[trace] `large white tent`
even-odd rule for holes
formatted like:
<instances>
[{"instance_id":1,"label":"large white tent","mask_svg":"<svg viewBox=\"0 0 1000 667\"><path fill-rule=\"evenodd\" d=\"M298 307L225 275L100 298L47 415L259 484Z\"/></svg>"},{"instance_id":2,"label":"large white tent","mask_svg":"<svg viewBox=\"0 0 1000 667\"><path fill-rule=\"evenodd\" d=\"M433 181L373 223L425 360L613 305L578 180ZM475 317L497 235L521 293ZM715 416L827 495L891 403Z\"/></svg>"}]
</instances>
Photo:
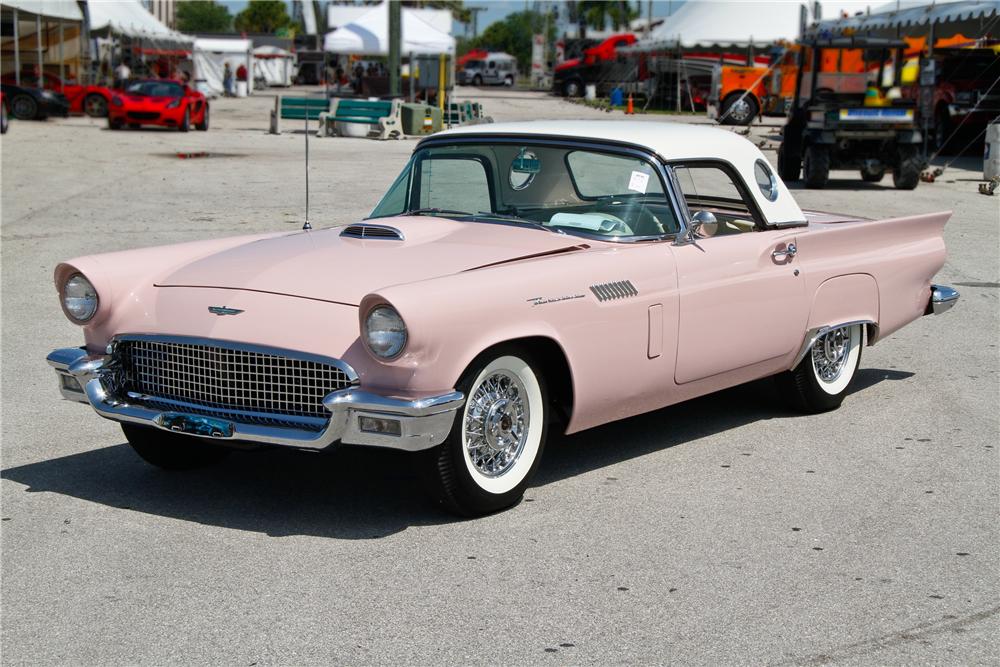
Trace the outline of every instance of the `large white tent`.
<instances>
[{"instance_id":1,"label":"large white tent","mask_svg":"<svg viewBox=\"0 0 1000 667\"><path fill-rule=\"evenodd\" d=\"M292 85L295 72L295 56L290 52L275 46L263 45L253 49L254 63L254 76L262 78L269 86L279 86L286 87Z\"/></svg>"},{"instance_id":2,"label":"large white tent","mask_svg":"<svg viewBox=\"0 0 1000 667\"><path fill-rule=\"evenodd\" d=\"M837 33L861 33L876 34L898 30L908 36L926 35L933 23L937 37L949 36L957 32L972 38L1000 33L997 18L1000 14L1000 0L940 0L918 4L903 2L898 9L895 3L875 7L869 12L838 19L833 17L820 23L817 29Z\"/></svg>"},{"instance_id":3,"label":"large white tent","mask_svg":"<svg viewBox=\"0 0 1000 667\"><path fill-rule=\"evenodd\" d=\"M639 49L675 49L764 47L778 40L794 40L800 33L802 5L797 2L784 2L745 0L689 0L652 32L649 38L636 45Z\"/></svg>"},{"instance_id":4,"label":"large white tent","mask_svg":"<svg viewBox=\"0 0 1000 667\"><path fill-rule=\"evenodd\" d=\"M90 30L92 35L121 35L146 41L161 49L190 51L193 47L194 38L170 29L143 7L138 0L118 0L114 2L89 2L87 6L90 20Z\"/></svg>"},{"instance_id":5,"label":"large white tent","mask_svg":"<svg viewBox=\"0 0 1000 667\"><path fill-rule=\"evenodd\" d=\"M224 67L228 63L233 74L235 91L236 74L241 64L247 71L247 93L253 93L253 80L254 62L252 41L248 39L199 38L194 41L194 66L196 86L207 95L218 96L224 92Z\"/></svg>"},{"instance_id":6,"label":"large white tent","mask_svg":"<svg viewBox=\"0 0 1000 667\"><path fill-rule=\"evenodd\" d=\"M324 49L328 52L341 54L383 56L388 54L388 3L384 2L374 7L356 19L327 34L324 41ZM425 20L415 12L403 7L401 19L401 29L402 37L401 52L404 56L410 53L425 55L447 54L452 56L455 51L455 39L448 34L439 30Z\"/></svg>"}]
</instances>

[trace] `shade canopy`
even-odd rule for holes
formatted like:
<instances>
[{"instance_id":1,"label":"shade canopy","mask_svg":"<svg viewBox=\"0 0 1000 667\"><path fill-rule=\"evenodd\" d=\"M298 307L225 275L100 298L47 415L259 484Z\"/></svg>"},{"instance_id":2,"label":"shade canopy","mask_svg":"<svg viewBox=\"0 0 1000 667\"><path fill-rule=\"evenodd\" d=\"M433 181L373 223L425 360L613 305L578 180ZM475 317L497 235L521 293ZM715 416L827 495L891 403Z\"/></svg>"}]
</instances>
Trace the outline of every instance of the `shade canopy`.
<instances>
[{"instance_id":1,"label":"shade canopy","mask_svg":"<svg viewBox=\"0 0 1000 667\"><path fill-rule=\"evenodd\" d=\"M388 55L389 48L388 33L388 3L383 3L374 7L356 19L327 34L324 41L324 48L327 52L343 54L382 56ZM455 39L448 34L437 29L415 12L403 8L401 15L401 30L402 36L401 53L405 55L411 53L424 55L439 54L455 54Z\"/></svg>"},{"instance_id":2,"label":"shade canopy","mask_svg":"<svg viewBox=\"0 0 1000 667\"><path fill-rule=\"evenodd\" d=\"M189 51L193 48L194 38L170 29L143 7L138 0L118 0L114 2L88 2L88 8L91 34L116 34L144 40L164 49L181 49Z\"/></svg>"},{"instance_id":3,"label":"shade canopy","mask_svg":"<svg viewBox=\"0 0 1000 667\"><path fill-rule=\"evenodd\" d=\"M37 16L43 19L47 19L80 22L83 17L78 4L73 0L3 0L3 9L14 9L18 10L20 18L33 18Z\"/></svg>"},{"instance_id":4,"label":"shade canopy","mask_svg":"<svg viewBox=\"0 0 1000 667\"><path fill-rule=\"evenodd\" d=\"M718 1L714 0L689 0L652 32L649 38L636 44L631 50L678 49L709 49L744 48L750 46L763 47L780 40L795 40L800 32L801 14L804 6L796 2L784 2L741 0Z\"/></svg>"},{"instance_id":5,"label":"shade canopy","mask_svg":"<svg viewBox=\"0 0 1000 667\"><path fill-rule=\"evenodd\" d=\"M228 63L235 79L241 65L246 72L248 92L253 92L254 62L252 41L248 39L199 38L195 40L193 54L195 77L200 89L210 95L215 96L225 93L224 80L225 65Z\"/></svg>"},{"instance_id":6,"label":"shade canopy","mask_svg":"<svg viewBox=\"0 0 1000 667\"><path fill-rule=\"evenodd\" d=\"M1000 35L1000 0L970 0L940 1L935 3L918 5L904 2L897 11L894 3L875 8L872 13L838 19L822 21L815 27L815 31L836 34L847 32L869 34L899 33L904 36L917 37L928 35L931 24L935 25L936 37L944 37L960 33L971 38Z\"/></svg>"}]
</instances>

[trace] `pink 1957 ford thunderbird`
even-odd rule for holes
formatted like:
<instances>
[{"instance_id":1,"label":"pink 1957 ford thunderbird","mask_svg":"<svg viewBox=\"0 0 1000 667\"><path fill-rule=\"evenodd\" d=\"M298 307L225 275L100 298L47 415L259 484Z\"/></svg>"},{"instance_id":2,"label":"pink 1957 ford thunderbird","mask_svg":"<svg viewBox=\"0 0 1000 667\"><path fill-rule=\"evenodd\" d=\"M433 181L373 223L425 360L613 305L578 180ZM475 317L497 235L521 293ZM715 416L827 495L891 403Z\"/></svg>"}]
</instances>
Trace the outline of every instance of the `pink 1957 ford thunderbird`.
<instances>
[{"instance_id":1,"label":"pink 1957 ford thunderbird","mask_svg":"<svg viewBox=\"0 0 1000 667\"><path fill-rule=\"evenodd\" d=\"M328 229L215 240L83 257L57 265L55 279L65 316L83 327L86 346L55 350L49 356L65 398L90 404L101 416L120 422L128 440L143 459L163 468L184 469L215 462L237 441L321 451L341 443L418 451L435 496L451 510L471 516L517 503L539 464L550 423L569 434L773 374L793 405L808 413L833 409L841 404L860 361L861 350L925 314L943 312L959 299L955 290L930 283L946 258L942 234L949 212L880 220L802 211L755 145L731 132L671 123L597 122L536 122L467 127L425 138L368 219Z\"/></svg>"}]
</instances>

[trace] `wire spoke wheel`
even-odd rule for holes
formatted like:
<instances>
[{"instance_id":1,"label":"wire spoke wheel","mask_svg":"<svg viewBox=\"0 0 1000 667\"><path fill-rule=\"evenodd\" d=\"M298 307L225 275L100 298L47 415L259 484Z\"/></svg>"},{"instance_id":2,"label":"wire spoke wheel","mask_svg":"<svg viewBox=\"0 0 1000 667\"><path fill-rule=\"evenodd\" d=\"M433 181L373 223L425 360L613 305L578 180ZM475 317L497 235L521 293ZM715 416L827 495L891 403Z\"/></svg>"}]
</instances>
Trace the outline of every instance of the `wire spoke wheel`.
<instances>
[{"instance_id":1,"label":"wire spoke wheel","mask_svg":"<svg viewBox=\"0 0 1000 667\"><path fill-rule=\"evenodd\" d=\"M476 388L470 400L464 424L466 446L469 458L478 472L488 477L498 477L511 469L523 451L528 432L530 413L524 386L517 376L502 369L490 375Z\"/></svg>"},{"instance_id":2,"label":"wire spoke wheel","mask_svg":"<svg viewBox=\"0 0 1000 667\"><path fill-rule=\"evenodd\" d=\"M852 347L852 342L848 327L842 327L827 333L819 338L812 347L812 358L814 369L818 377L822 382L831 383L837 380L843 372Z\"/></svg>"}]
</instances>

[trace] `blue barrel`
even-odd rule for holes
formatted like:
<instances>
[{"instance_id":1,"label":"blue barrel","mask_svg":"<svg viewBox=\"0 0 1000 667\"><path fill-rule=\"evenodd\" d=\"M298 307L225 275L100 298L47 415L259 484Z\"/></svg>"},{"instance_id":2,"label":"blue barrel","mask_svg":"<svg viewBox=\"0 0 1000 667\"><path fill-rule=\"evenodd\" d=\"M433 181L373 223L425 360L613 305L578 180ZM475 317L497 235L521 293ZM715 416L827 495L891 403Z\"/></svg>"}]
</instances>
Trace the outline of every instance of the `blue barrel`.
<instances>
[{"instance_id":1,"label":"blue barrel","mask_svg":"<svg viewBox=\"0 0 1000 667\"><path fill-rule=\"evenodd\" d=\"M610 96L610 101L611 105L615 107L624 105L624 93L620 88L616 87L611 91Z\"/></svg>"}]
</instances>

